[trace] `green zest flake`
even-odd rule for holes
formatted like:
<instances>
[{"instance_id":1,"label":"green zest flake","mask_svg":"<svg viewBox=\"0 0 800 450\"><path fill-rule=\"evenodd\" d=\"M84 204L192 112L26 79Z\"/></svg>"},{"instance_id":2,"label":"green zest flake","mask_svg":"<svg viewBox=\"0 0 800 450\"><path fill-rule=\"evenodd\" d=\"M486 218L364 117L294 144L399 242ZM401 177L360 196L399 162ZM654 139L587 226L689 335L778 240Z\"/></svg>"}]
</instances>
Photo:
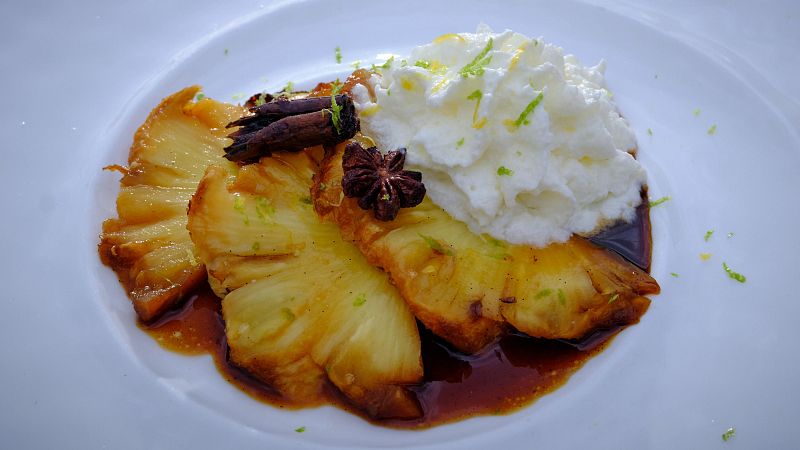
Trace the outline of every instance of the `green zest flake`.
<instances>
[{"instance_id":1,"label":"green zest flake","mask_svg":"<svg viewBox=\"0 0 800 450\"><path fill-rule=\"evenodd\" d=\"M693 115L697 117L698 116L701 114L701 109L699 108L695 108L693 112Z\"/></svg>"},{"instance_id":2,"label":"green zest flake","mask_svg":"<svg viewBox=\"0 0 800 450\"><path fill-rule=\"evenodd\" d=\"M470 76L480 76L484 74L484 69L491 61L491 56L485 56L493 49L493 38L490 38L486 46L473 60L462 68L459 73L463 78L467 78Z\"/></svg>"},{"instance_id":3,"label":"green zest flake","mask_svg":"<svg viewBox=\"0 0 800 450\"><path fill-rule=\"evenodd\" d=\"M306 427L305 426L301 426L301 427L295 429L294 431L298 433L302 433L306 431Z\"/></svg>"},{"instance_id":4,"label":"green zest flake","mask_svg":"<svg viewBox=\"0 0 800 450\"><path fill-rule=\"evenodd\" d=\"M294 90L294 84L292 81L288 81L286 85L282 88L281 92L287 93L292 93Z\"/></svg>"},{"instance_id":5,"label":"green zest flake","mask_svg":"<svg viewBox=\"0 0 800 450\"><path fill-rule=\"evenodd\" d=\"M665 202L670 200L672 198L669 196L665 196L653 201L649 201L649 207L654 207L659 205Z\"/></svg>"},{"instance_id":6,"label":"green zest flake","mask_svg":"<svg viewBox=\"0 0 800 450\"><path fill-rule=\"evenodd\" d=\"M678 278L679 276L679 274L674 272L671 272L670 275L675 278Z\"/></svg>"},{"instance_id":7,"label":"green zest flake","mask_svg":"<svg viewBox=\"0 0 800 450\"><path fill-rule=\"evenodd\" d=\"M445 255L450 256L454 255L453 251L449 247L443 246L440 242L433 238L427 235L419 234L419 235L434 252Z\"/></svg>"},{"instance_id":8,"label":"green zest flake","mask_svg":"<svg viewBox=\"0 0 800 450\"><path fill-rule=\"evenodd\" d=\"M266 103L266 93L261 93L257 98L256 97L255 106L260 106Z\"/></svg>"},{"instance_id":9,"label":"green zest flake","mask_svg":"<svg viewBox=\"0 0 800 450\"><path fill-rule=\"evenodd\" d=\"M361 293L356 298L353 303L354 308L355 307L359 307L366 303L367 300L366 295L367 294Z\"/></svg>"},{"instance_id":10,"label":"green zest flake","mask_svg":"<svg viewBox=\"0 0 800 450\"><path fill-rule=\"evenodd\" d=\"M717 125L715 124L714 124L707 130L708 135L713 135L715 134L717 129Z\"/></svg>"},{"instance_id":11,"label":"green zest flake","mask_svg":"<svg viewBox=\"0 0 800 450\"><path fill-rule=\"evenodd\" d=\"M409 64L408 63L406 59L402 59L400 63L400 67L405 67Z\"/></svg>"},{"instance_id":12,"label":"green zest flake","mask_svg":"<svg viewBox=\"0 0 800 450\"><path fill-rule=\"evenodd\" d=\"M248 216L245 210L245 204L244 200L241 196L237 195L235 197L233 206L234 210L243 215L243 220L245 225L249 225L250 221Z\"/></svg>"},{"instance_id":13,"label":"green zest flake","mask_svg":"<svg viewBox=\"0 0 800 450\"><path fill-rule=\"evenodd\" d=\"M559 302L561 305L565 305L566 303L566 298L565 294L562 289L558 289L557 293Z\"/></svg>"},{"instance_id":14,"label":"green zest flake","mask_svg":"<svg viewBox=\"0 0 800 450\"><path fill-rule=\"evenodd\" d=\"M391 96L391 90L389 89L388 88L386 92L387 96Z\"/></svg>"},{"instance_id":15,"label":"green zest flake","mask_svg":"<svg viewBox=\"0 0 800 450\"><path fill-rule=\"evenodd\" d=\"M295 320L295 316L293 312L288 308L287 307L283 307L280 311L281 315L286 321L291 322Z\"/></svg>"},{"instance_id":16,"label":"green zest flake","mask_svg":"<svg viewBox=\"0 0 800 450\"><path fill-rule=\"evenodd\" d=\"M653 132L651 128L649 128L647 129L647 133L649 136L653 136Z\"/></svg>"},{"instance_id":17,"label":"green zest flake","mask_svg":"<svg viewBox=\"0 0 800 450\"><path fill-rule=\"evenodd\" d=\"M497 175L500 176L510 176L514 174L514 171L505 167L506 166L499 166L497 170Z\"/></svg>"},{"instance_id":18,"label":"green zest flake","mask_svg":"<svg viewBox=\"0 0 800 450\"><path fill-rule=\"evenodd\" d=\"M341 106L337 104L336 100L336 96L342 88L342 84L341 84L338 79L332 84L331 101L331 118L335 129L337 134L341 134Z\"/></svg>"},{"instance_id":19,"label":"green zest flake","mask_svg":"<svg viewBox=\"0 0 800 450\"><path fill-rule=\"evenodd\" d=\"M390 58L385 61L382 65L378 66L374 64L372 64L372 70L375 71L388 69L392 66L391 65L394 60L394 56L391 56Z\"/></svg>"},{"instance_id":20,"label":"green zest flake","mask_svg":"<svg viewBox=\"0 0 800 450\"><path fill-rule=\"evenodd\" d=\"M707 243L709 240L712 236L714 234L714 230L709 230L705 233L704 238L704 239Z\"/></svg>"},{"instance_id":21,"label":"green zest flake","mask_svg":"<svg viewBox=\"0 0 800 450\"><path fill-rule=\"evenodd\" d=\"M619 296L618 292L617 294L616 292L613 296L612 295L608 301L608 304L610 304L618 300Z\"/></svg>"},{"instance_id":22,"label":"green zest flake","mask_svg":"<svg viewBox=\"0 0 800 450\"><path fill-rule=\"evenodd\" d=\"M352 67L357 70L358 69L360 68L361 61L359 60L357 60L352 63L351 62L351 67Z\"/></svg>"},{"instance_id":23,"label":"green zest flake","mask_svg":"<svg viewBox=\"0 0 800 450\"><path fill-rule=\"evenodd\" d=\"M338 46L336 47L335 48L335 57L337 64L340 64L342 61L342 55L341 50L339 46Z\"/></svg>"},{"instance_id":24,"label":"green zest flake","mask_svg":"<svg viewBox=\"0 0 800 450\"><path fill-rule=\"evenodd\" d=\"M727 273L729 277L741 283L745 283L747 278L743 275L734 271L724 262L722 264L723 268Z\"/></svg>"},{"instance_id":25,"label":"green zest flake","mask_svg":"<svg viewBox=\"0 0 800 450\"><path fill-rule=\"evenodd\" d=\"M206 96L201 92L200 92L196 95L195 100L197 102L203 100Z\"/></svg>"},{"instance_id":26,"label":"green zest flake","mask_svg":"<svg viewBox=\"0 0 800 450\"><path fill-rule=\"evenodd\" d=\"M721 436L722 440L725 442L729 441L729 440L735 436L735 428L731 427L726 430Z\"/></svg>"},{"instance_id":27,"label":"green zest flake","mask_svg":"<svg viewBox=\"0 0 800 450\"><path fill-rule=\"evenodd\" d=\"M463 146L465 140L463 137L456 142L456 147L459 148L462 146Z\"/></svg>"},{"instance_id":28,"label":"green zest flake","mask_svg":"<svg viewBox=\"0 0 800 450\"><path fill-rule=\"evenodd\" d=\"M482 95L483 95L481 90L474 90L467 98L467 100L476 100L476 103L474 111L472 121L474 125L477 121L477 117L480 104L482 99Z\"/></svg>"},{"instance_id":29,"label":"green zest flake","mask_svg":"<svg viewBox=\"0 0 800 450\"><path fill-rule=\"evenodd\" d=\"M548 296L552 294L552 290L550 289L543 289L536 294L534 298L538 300Z\"/></svg>"},{"instance_id":30,"label":"green zest flake","mask_svg":"<svg viewBox=\"0 0 800 450\"><path fill-rule=\"evenodd\" d=\"M735 234L733 232L729 232L728 234L727 232L727 238L731 238L734 237Z\"/></svg>"},{"instance_id":31,"label":"green zest flake","mask_svg":"<svg viewBox=\"0 0 800 450\"><path fill-rule=\"evenodd\" d=\"M331 88L331 95L336 96L334 95L338 95L343 87L343 85L338 78L332 83Z\"/></svg>"},{"instance_id":32,"label":"green zest flake","mask_svg":"<svg viewBox=\"0 0 800 450\"><path fill-rule=\"evenodd\" d=\"M417 60L414 64L414 66L419 67L426 69L429 69L431 65L430 61L426 60Z\"/></svg>"},{"instance_id":33,"label":"green zest flake","mask_svg":"<svg viewBox=\"0 0 800 450\"><path fill-rule=\"evenodd\" d=\"M387 193L388 194L384 194L381 196L381 200L386 201L388 201L390 199L390 195Z\"/></svg>"},{"instance_id":34,"label":"green zest flake","mask_svg":"<svg viewBox=\"0 0 800 450\"><path fill-rule=\"evenodd\" d=\"M258 252L260 249L260 243L258 242L254 242L251 248L253 252Z\"/></svg>"},{"instance_id":35,"label":"green zest flake","mask_svg":"<svg viewBox=\"0 0 800 450\"><path fill-rule=\"evenodd\" d=\"M318 185L318 189L320 192L324 192L327 188L327 184L323 182L320 182Z\"/></svg>"},{"instance_id":36,"label":"green zest flake","mask_svg":"<svg viewBox=\"0 0 800 450\"><path fill-rule=\"evenodd\" d=\"M542 101L543 97L543 92L540 92L535 99L530 102L515 121L514 126L518 128L522 125L527 125L530 123L527 118L529 114L533 112L537 105Z\"/></svg>"},{"instance_id":37,"label":"green zest flake","mask_svg":"<svg viewBox=\"0 0 800 450\"><path fill-rule=\"evenodd\" d=\"M300 198L300 202L307 205L311 205L312 204L312 200L310 196L304 196Z\"/></svg>"},{"instance_id":38,"label":"green zest flake","mask_svg":"<svg viewBox=\"0 0 800 450\"><path fill-rule=\"evenodd\" d=\"M256 197L256 212L259 218L266 221L270 218L275 214L275 209L266 198L262 197Z\"/></svg>"}]
</instances>

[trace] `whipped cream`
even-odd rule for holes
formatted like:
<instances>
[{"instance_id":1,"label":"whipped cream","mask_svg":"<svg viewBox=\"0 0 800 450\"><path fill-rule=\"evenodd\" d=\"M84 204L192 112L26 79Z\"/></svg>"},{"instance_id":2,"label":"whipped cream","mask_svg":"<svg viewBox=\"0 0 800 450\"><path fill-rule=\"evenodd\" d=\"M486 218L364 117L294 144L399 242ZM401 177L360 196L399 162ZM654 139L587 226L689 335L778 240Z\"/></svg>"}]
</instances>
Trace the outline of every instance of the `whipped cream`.
<instances>
[{"instance_id":1,"label":"whipped cream","mask_svg":"<svg viewBox=\"0 0 800 450\"><path fill-rule=\"evenodd\" d=\"M631 220L640 200L640 191L647 174L630 153L636 147L635 137L627 122L618 113L604 79L604 62L588 68L556 46L508 30L499 34L481 26L476 33L445 34L429 44L414 48L407 58L394 57L370 80L374 89L374 98L363 85L353 91L364 133L374 139L381 150L386 151L400 147L407 147L407 168L422 171L429 198L455 218L466 223L473 232L485 233L508 242L538 246L565 241L574 233L588 235L618 219Z\"/></svg>"}]
</instances>

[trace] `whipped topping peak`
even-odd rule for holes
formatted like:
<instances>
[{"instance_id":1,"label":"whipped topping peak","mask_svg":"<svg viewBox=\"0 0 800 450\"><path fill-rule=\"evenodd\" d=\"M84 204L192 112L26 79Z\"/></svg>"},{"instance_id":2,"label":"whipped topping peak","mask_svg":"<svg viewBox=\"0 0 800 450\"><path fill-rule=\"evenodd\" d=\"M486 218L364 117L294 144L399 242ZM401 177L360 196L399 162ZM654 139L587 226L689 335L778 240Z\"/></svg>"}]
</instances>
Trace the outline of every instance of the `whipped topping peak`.
<instances>
[{"instance_id":1,"label":"whipped topping peak","mask_svg":"<svg viewBox=\"0 0 800 450\"><path fill-rule=\"evenodd\" d=\"M476 33L445 34L428 44L414 48L406 59L396 58L371 79L375 94L372 99L364 86L353 90L364 131L384 149L406 147L408 168L422 171L430 198L455 218L466 223L475 233L484 233L509 242L539 246L565 241L574 233L587 235L620 218L630 220L640 200L640 190L647 176L630 152L636 147L635 136L625 120L618 113L604 81L604 62L588 68L556 46L508 30L498 34L481 26Z\"/></svg>"}]
</instances>

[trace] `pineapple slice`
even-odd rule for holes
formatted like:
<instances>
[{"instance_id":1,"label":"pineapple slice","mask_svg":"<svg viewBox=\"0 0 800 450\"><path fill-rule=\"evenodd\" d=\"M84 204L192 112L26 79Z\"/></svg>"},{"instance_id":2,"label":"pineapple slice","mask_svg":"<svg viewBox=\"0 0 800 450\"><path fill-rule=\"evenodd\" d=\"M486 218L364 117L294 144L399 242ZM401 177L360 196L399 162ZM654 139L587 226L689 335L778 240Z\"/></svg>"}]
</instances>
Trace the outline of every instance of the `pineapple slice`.
<instances>
[{"instance_id":1,"label":"pineapple slice","mask_svg":"<svg viewBox=\"0 0 800 450\"><path fill-rule=\"evenodd\" d=\"M401 210L394 222L375 221L370 211L359 209L356 199L344 198L341 189L343 143L323 161L312 191L317 211L339 225L345 238L354 242L370 262L386 270L418 319L435 333L462 351L476 352L495 340L509 326L533 337L567 339L581 339L600 329L635 323L648 308L649 300L642 295L657 293L660 287L649 275L611 252L599 248L582 238L574 237L566 243L539 248L507 244L486 236L478 236L426 198L418 207Z\"/></svg>"},{"instance_id":2,"label":"pineapple slice","mask_svg":"<svg viewBox=\"0 0 800 450\"><path fill-rule=\"evenodd\" d=\"M223 147L229 143L224 125L244 114L243 108L206 99L194 103L193 99L200 88L195 86L180 91L164 99L151 113L136 133L130 151L127 168L114 167L124 174L117 200L117 219L108 219L103 224L98 251L103 262L113 268L124 285L140 318L144 321L150 321L172 307L186 293L206 278L205 270L197 258L186 228L188 203L208 165L214 162L223 164Z\"/></svg>"},{"instance_id":3,"label":"pineapple slice","mask_svg":"<svg viewBox=\"0 0 800 450\"><path fill-rule=\"evenodd\" d=\"M231 361L275 388L288 399L298 404L318 404L328 380L354 404L374 418L411 418L422 414L416 398L402 386L419 382L422 376L420 340L413 315L390 283L385 273L368 264L357 248L343 240L335 224L322 223L314 211L309 194L313 174L322 155L322 148L303 152L277 154L241 168L235 177L222 167L213 166L209 168L190 204L189 229L201 260L205 263L212 286L221 297Z\"/></svg>"}]
</instances>

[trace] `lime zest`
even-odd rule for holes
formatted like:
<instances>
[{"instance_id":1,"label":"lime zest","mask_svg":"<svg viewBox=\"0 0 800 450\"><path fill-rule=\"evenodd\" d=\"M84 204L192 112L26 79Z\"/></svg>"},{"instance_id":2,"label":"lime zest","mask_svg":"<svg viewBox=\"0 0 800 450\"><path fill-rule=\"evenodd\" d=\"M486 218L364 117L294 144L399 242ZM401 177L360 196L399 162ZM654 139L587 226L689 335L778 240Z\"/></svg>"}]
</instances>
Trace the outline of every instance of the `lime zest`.
<instances>
[{"instance_id":1,"label":"lime zest","mask_svg":"<svg viewBox=\"0 0 800 450\"><path fill-rule=\"evenodd\" d=\"M678 278L679 276L679 274L674 272L671 272L670 275L675 278Z\"/></svg>"},{"instance_id":2,"label":"lime zest","mask_svg":"<svg viewBox=\"0 0 800 450\"><path fill-rule=\"evenodd\" d=\"M707 134L709 135L713 135L716 133L717 129L717 126L718 125L714 124L707 130Z\"/></svg>"},{"instance_id":3,"label":"lime zest","mask_svg":"<svg viewBox=\"0 0 800 450\"><path fill-rule=\"evenodd\" d=\"M739 273L732 270L726 263L727 262L723 262L722 265L723 268L730 278L731 278L741 283L745 283L747 278L743 275Z\"/></svg>"},{"instance_id":4,"label":"lime zest","mask_svg":"<svg viewBox=\"0 0 800 450\"><path fill-rule=\"evenodd\" d=\"M340 82L338 78L332 85L331 90L331 119L337 134L341 134L341 111L342 107L336 102L336 97L342 88L342 84Z\"/></svg>"},{"instance_id":5,"label":"lime zest","mask_svg":"<svg viewBox=\"0 0 800 450\"><path fill-rule=\"evenodd\" d=\"M542 290L541 290L535 295L534 299L538 300L548 296L552 294L552 290L547 288Z\"/></svg>"},{"instance_id":6,"label":"lime zest","mask_svg":"<svg viewBox=\"0 0 800 450\"><path fill-rule=\"evenodd\" d=\"M619 295L618 293L614 293L616 294L612 295L608 301L608 305L609 304L613 303L619 299Z\"/></svg>"},{"instance_id":7,"label":"lime zest","mask_svg":"<svg viewBox=\"0 0 800 450\"><path fill-rule=\"evenodd\" d=\"M367 299L366 294L364 293L360 293L355 299L353 303L354 308L355 307L359 307L366 303Z\"/></svg>"},{"instance_id":8,"label":"lime zest","mask_svg":"<svg viewBox=\"0 0 800 450\"><path fill-rule=\"evenodd\" d=\"M431 62L428 60L417 60L414 64L414 66L426 69L429 69L431 65Z\"/></svg>"},{"instance_id":9,"label":"lime zest","mask_svg":"<svg viewBox=\"0 0 800 450\"><path fill-rule=\"evenodd\" d=\"M658 199L649 202L649 207L654 207L664 203L672 199L671 198L670 196L665 196Z\"/></svg>"},{"instance_id":10,"label":"lime zest","mask_svg":"<svg viewBox=\"0 0 800 450\"><path fill-rule=\"evenodd\" d=\"M482 98L483 94L481 90L477 89L467 96L467 100L476 100L475 108L473 112L472 121L473 125L475 125L477 121L478 112Z\"/></svg>"},{"instance_id":11,"label":"lime zest","mask_svg":"<svg viewBox=\"0 0 800 450\"><path fill-rule=\"evenodd\" d=\"M493 49L493 38L489 38L487 44L481 52L469 63L462 68L459 73L463 78L467 78L470 76L480 76L484 74L485 67L491 62L491 56L485 56Z\"/></svg>"},{"instance_id":12,"label":"lime zest","mask_svg":"<svg viewBox=\"0 0 800 450\"><path fill-rule=\"evenodd\" d=\"M725 442L729 441L729 440L735 436L735 428L731 427L730 426L721 436L722 440Z\"/></svg>"},{"instance_id":13,"label":"lime zest","mask_svg":"<svg viewBox=\"0 0 800 450\"><path fill-rule=\"evenodd\" d=\"M275 209L268 199L264 197L256 197L256 212L259 218L266 222L275 214Z\"/></svg>"},{"instance_id":14,"label":"lime zest","mask_svg":"<svg viewBox=\"0 0 800 450\"><path fill-rule=\"evenodd\" d=\"M255 102L255 106L260 106L266 103L266 94L267 93L263 92L256 98Z\"/></svg>"},{"instance_id":15,"label":"lime zest","mask_svg":"<svg viewBox=\"0 0 800 450\"><path fill-rule=\"evenodd\" d=\"M445 246L433 237L425 235L418 233L418 234L433 251L437 253L449 256L454 256L454 252L450 248Z\"/></svg>"},{"instance_id":16,"label":"lime zest","mask_svg":"<svg viewBox=\"0 0 800 450\"><path fill-rule=\"evenodd\" d=\"M456 147L459 148L464 145L465 138L461 137L456 143Z\"/></svg>"},{"instance_id":17,"label":"lime zest","mask_svg":"<svg viewBox=\"0 0 800 450\"><path fill-rule=\"evenodd\" d=\"M340 64L342 61L342 57L341 48L338 46L336 46L335 49L335 57L337 64Z\"/></svg>"},{"instance_id":18,"label":"lime zest","mask_svg":"<svg viewBox=\"0 0 800 450\"><path fill-rule=\"evenodd\" d=\"M527 118L529 114L531 114L539 103L543 100L543 92L540 92L525 108L520 114L518 118L515 120L514 125L517 128L523 125L527 125L531 122Z\"/></svg>"},{"instance_id":19,"label":"lime zest","mask_svg":"<svg viewBox=\"0 0 800 450\"><path fill-rule=\"evenodd\" d=\"M497 175L500 176L510 176L514 174L514 171L504 166L500 166L497 170Z\"/></svg>"},{"instance_id":20,"label":"lime zest","mask_svg":"<svg viewBox=\"0 0 800 450\"><path fill-rule=\"evenodd\" d=\"M705 240L707 243L714 233L714 230L707 230L704 236L704 242Z\"/></svg>"},{"instance_id":21,"label":"lime zest","mask_svg":"<svg viewBox=\"0 0 800 450\"><path fill-rule=\"evenodd\" d=\"M558 297L558 300L561 305L565 305L566 303L566 298L565 294L562 289L558 289L557 293Z\"/></svg>"},{"instance_id":22,"label":"lime zest","mask_svg":"<svg viewBox=\"0 0 800 450\"><path fill-rule=\"evenodd\" d=\"M304 426L303 426L296 428L294 431L298 433L302 433L306 431L306 427Z\"/></svg>"}]
</instances>

